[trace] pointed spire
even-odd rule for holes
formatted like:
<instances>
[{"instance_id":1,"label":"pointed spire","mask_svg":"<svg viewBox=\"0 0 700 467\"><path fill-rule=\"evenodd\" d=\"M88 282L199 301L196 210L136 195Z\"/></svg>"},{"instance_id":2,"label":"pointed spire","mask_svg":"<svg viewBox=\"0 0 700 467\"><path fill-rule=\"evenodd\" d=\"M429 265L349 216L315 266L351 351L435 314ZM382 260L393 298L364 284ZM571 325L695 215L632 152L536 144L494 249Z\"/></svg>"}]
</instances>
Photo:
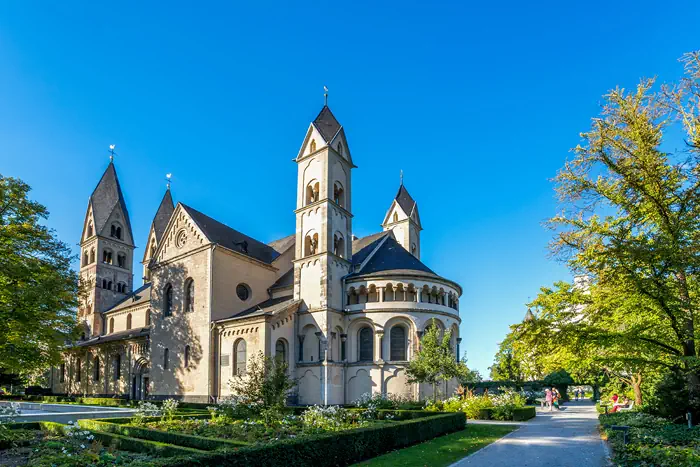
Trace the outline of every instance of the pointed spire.
<instances>
[{"instance_id":1,"label":"pointed spire","mask_svg":"<svg viewBox=\"0 0 700 467\"><path fill-rule=\"evenodd\" d=\"M342 125L337 120L327 105L324 106L314 121L313 124L324 139L326 143L330 143L342 128Z\"/></svg>"},{"instance_id":2,"label":"pointed spire","mask_svg":"<svg viewBox=\"0 0 700 467\"><path fill-rule=\"evenodd\" d=\"M395 199L407 216L410 216L416 204L415 200L411 196L408 192L403 183L403 172L401 172L401 184Z\"/></svg>"},{"instance_id":3,"label":"pointed spire","mask_svg":"<svg viewBox=\"0 0 700 467\"><path fill-rule=\"evenodd\" d=\"M120 186L115 167L114 162L111 160L108 166L90 197L95 223L95 233L100 234L112 213L117 206L120 206L128 232L129 238L133 239L132 231L128 212Z\"/></svg>"},{"instance_id":4,"label":"pointed spire","mask_svg":"<svg viewBox=\"0 0 700 467\"><path fill-rule=\"evenodd\" d=\"M170 187L168 186L152 222L152 226L156 236L156 241L159 243L163 234L174 211L174 205L171 193Z\"/></svg>"},{"instance_id":5,"label":"pointed spire","mask_svg":"<svg viewBox=\"0 0 700 467\"><path fill-rule=\"evenodd\" d=\"M530 308L528 308L524 320L524 322L531 322L535 320L535 317Z\"/></svg>"}]
</instances>

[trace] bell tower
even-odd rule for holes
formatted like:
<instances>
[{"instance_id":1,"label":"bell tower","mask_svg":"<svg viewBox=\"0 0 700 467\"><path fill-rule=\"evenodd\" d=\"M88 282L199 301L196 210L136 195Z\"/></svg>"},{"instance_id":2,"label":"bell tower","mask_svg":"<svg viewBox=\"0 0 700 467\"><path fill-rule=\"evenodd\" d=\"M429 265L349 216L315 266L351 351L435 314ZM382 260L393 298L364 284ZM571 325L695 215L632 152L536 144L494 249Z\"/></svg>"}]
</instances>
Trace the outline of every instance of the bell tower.
<instances>
[{"instance_id":1,"label":"bell tower","mask_svg":"<svg viewBox=\"0 0 700 467\"><path fill-rule=\"evenodd\" d=\"M422 229L417 204L408 192L403 183L403 178L402 176L401 184L396 196L389 209L382 224L383 231L392 230L397 241L402 247L419 259L420 259L420 233Z\"/></svg>"},{"instance_id":2,"label":"bell tower","mask_svg":"<svg viewBox=\"0 0 700 467\"><path fill-rule=\"evenodd\" d=\"M133 290L133 259L134 241L129 216L120 186L113 161L111 161L89 199L80 243L81 257L79 276L81 287L78 317L85 327L85 339L102 334L103 326L101 313L125 297Z\"/></svg>"}]
</instances>

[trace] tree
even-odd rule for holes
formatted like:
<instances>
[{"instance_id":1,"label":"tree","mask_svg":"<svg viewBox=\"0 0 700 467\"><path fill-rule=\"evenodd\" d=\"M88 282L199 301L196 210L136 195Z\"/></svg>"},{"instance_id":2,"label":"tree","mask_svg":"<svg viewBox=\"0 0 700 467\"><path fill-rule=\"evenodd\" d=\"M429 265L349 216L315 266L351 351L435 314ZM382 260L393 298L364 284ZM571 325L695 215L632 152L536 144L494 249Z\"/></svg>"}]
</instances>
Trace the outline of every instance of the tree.
<instances>
[{"instance_id":1,"label":"tree","mask_svg":"<svg viewBox=\"0 0 700 467\"><path fill-rule=\"evenodd\" d=\"M447 329L442 336L439 328L434 324L428 327L422 337L420 349L409 363L406 372L409 383L427 383L432 385L434 402L437 400L437 386L439 382L446 381L459 376L461 370L458 367L454 352L451 345L451 331Z\"/></svg>"},{"instance_id":2,"label":"tree","mask_svg":"<svg viewBox=\"0 0 700 467\"><path fill-rule=\"evenodd\" d=\"M521 362L516 358L513 346L513 341L510 333L499 345L499 349L494 358L494 363L490 368L490 378L495 381L505 381L522 382L524 378L521 367Z\"/></svg>"},{"instance_id":3,"label":"tree","mask_svg":"<svg viewBox=\"0 0 700 467\"><path fill-rule=\"evenodd\" d=\"M28 199L29 186L20 180L0 175L0 324L0 364L4 372L22 374L34 373L60 361L60 354L66 341L75 336L75 310L78 294L78 279L70 264L73 259L69 247L57 239L54 232L39 223L48 218L48 212L44 206Z\"/></svg>"},{"instance_id":4,"label":"tree","mask_svg":"<svg viewBox=\"0 0 700 467\"><path fill-rule=\"evenodd\" d=\"M557 233L551 246L553 253L566 260L574 270L587 273L604 290L630 290L635 292L641 308L636 312L645 318L634 326L634 333L621 330L631 342L645 345L682 368L686 377L689 397L688 406L696 411L700 409L700 382L698 348L695 326L700 316L697 272L700 268L700 122L700 53L691 53L683 57L688 75L677 84L664 86L656 91L654 79L644 79L632 93L618 88L606 95L602 115L594 120L590 130L582 134L582 143L574 149L574 156L556 176L556 189L563 206L562 211L548 222ZM664 144L664 134L682 133L686 142L680 150L667 151L673 144Z\"/></svg>"}]
</instances>

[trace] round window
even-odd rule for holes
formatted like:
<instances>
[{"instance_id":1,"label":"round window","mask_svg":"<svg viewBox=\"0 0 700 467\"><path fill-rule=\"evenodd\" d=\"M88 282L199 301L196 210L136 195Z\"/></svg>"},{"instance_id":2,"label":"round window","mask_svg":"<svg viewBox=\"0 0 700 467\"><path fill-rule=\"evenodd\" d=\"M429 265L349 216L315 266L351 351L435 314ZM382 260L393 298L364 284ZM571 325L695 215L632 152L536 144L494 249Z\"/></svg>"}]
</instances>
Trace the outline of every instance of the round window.
<instances>
[{"instance_id":1,"label":"round window","mask_svg":"<svg viewBox=\"0 0 700 467\"><path fill-rule=\"evenodd\" d=\"M236 291L237 295L240 300L245 301L249 299L251 291L248 285L242 283L237 286Z\"/></svg>"},{"instance_id":2,"label":"round window","mask_svg":"<svg viewBox=\"0 0 700 467\"><path fill-rule=\"evenodd\" d=\"M183 229L177 233L175 243L178 248L181 248L186 244L187 240L187 232Z\"/></svg>"}]
</instances>

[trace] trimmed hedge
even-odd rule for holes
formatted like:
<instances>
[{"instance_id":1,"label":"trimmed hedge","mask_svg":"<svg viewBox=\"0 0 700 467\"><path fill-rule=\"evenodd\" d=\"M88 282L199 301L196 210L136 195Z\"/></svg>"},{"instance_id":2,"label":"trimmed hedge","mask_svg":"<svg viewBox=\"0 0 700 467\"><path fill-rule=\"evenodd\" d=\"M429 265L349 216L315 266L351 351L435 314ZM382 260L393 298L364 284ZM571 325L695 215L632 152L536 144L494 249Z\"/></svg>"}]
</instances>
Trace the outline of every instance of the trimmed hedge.
<instances>
[{"instance_id":1,"label":"trimmed hedge","mask_svg":"<svg viewBox=\"0 0 700 467\"><path fill-rule=\"evenodd\" d=\"M232 449L250 445L248 443L232 440L205 437L174 432L170 432L120 424L116 424L100 420L94 420L84 419L78 421L79 426L88 430L97 430L102 432L118 434L124 436L170 444L208 451L223 448Z\"/></svg>"},{"instance_id":2,"label":"trimmed hedge","mask_svg":"<svg viewBox=\"0 0 700 467\"><path fill-rule=\"evenodd\" d=\"M536 417L536 407L532 406L526 406L526 407L515 409L513 416L513 421L526 421L532 418Z\"/></svg>"},{"instance_id":3,"label":"trimmed hedge","mask_svg":"<svg viewBox=\"0 0 700 467\"><path fill-rule=\"evenodd\" d=\"M106 418L94 419L97 421L106 422L116 424L128 424L134 421L133 417L115 417L113 418ZM210 419L212 415L208 414L195 414L189 415L181 414L177 414L172 417L174 420L189 419ZM163 419L159 416L155 416L151 417L144 417L143 420L145 422L149 422L160 421Z\"/></svg>"},{"instance_id":4,"label":"trimmed hedge","mask_svg":"<svg viewBox=\"0 0 700 467\"><path fill-rule=\"evenodd\" d=\"M206 451L154 441L133 438L116 434L93 430L90 430L92 435L98 440L102 442L104 446L111 447L120 450L141 453L145 453L161 457L168 457L188 455L190 456L204 453ZM43 431L56 435L64 435L67 425L63 425L55 422L39 422Z\"/></svg>"},{"instance_id":5,"label":"trimmed hedge","mask_svg":"<svg viewBox=\"0 0 700 467\"><path fill-rule=\"evenodd\" d=\"M454 412L394 423L383 426L358 429L291 440L283 440L266 445L245 447L235 450L223 450L190 457L176 457L156 461L148 464L163 467L207 466L246 467L253 465L262 465L271 467L308 466L328 465L333 466L346 466L398 449L415 444L446 434L465 429L466 418L463 412Z\"/></svg>"}]
</instances>

